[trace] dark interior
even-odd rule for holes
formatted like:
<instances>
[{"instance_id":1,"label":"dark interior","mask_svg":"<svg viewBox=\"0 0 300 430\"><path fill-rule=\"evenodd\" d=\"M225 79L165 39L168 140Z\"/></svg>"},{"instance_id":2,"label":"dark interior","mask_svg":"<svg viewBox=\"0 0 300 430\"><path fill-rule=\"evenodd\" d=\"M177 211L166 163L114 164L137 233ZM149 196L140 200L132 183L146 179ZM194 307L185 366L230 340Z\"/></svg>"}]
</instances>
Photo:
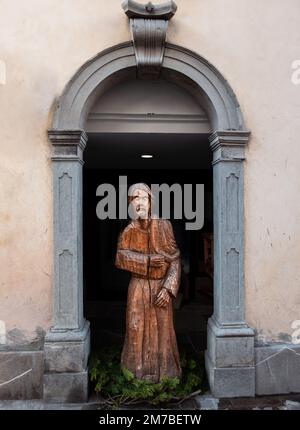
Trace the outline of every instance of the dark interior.
<instances>
[{"instance_id":1,"label":"dark interior","mask_svg":"<svg viewBox=\"0 0 300 430\"><path fill-rule=\"evenodd\" d=\"M175 236L182 257L182 277L178 296L174 304L175 312L175 327L179 345L187 344L197 351L203 351L206 347L206 333L207 321L213 310L212 249L213 225L212 194L213 190L211 161L207 136L197 135L163 135L129 135L110 135L91 136L86 151L83 184L84 292L85 317L91 322L93 348L113 342L122 343L124 335L127 289L131 275L114 267L114 263L119 233L130 220L99 220L96 215L96 206L100 199L96 194L96 189L100 184L107 183L114 185L118 191L119 176L127 176L128 186L137 182L168 184L193 184L194 199L196 189L195 184L204 184L205 196L205 220L203 228L198 231L185 231L186 219L178 220L171 218ZM142 160L139 155L150 152L155 157L151 160ZM131 145L128 156L127 149Z\"/></svg>"}]
</instances>

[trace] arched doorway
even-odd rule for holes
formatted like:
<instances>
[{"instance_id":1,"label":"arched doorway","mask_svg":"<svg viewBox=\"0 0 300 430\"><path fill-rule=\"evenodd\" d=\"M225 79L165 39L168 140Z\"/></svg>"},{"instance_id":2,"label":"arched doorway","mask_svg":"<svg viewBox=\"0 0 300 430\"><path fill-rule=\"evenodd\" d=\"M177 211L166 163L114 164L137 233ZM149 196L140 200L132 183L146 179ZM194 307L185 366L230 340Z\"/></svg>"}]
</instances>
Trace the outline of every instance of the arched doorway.
<instances>
[{"instance_id":1,"label":"arched doorway","mask_svg":"<svg viewBox=\"0 0 300 430\"><path fill-rule=\"evenodd\" d=\"M128 74L127 78L110 89L97 99L88 116L85 127L88 137L88 144L84 153L83 180L83 264L84 314L91 326L91 357L108 349L117 356L124 342L126 322L127 291L130 278L129 273L115 268L115 257L119 234L128 223L129 219L120 219L118 197L116 204L116 213L111 213L110 219L98 219L95 209L101 199L96 192L100 184L112 184L120 197L119 181L126 179L127 186L143 181L149 185L158 183L181 191L178 197L189 200L189 208L181 211L183 216L175 217L172 198L170 218L181 253L181 280L178 294L174 302L175 326L180 353L188 353L203 364L203 354L206 348L207 320L212 314L213 303L213 269L209 261L208 249L211 245L213 233L212 184L212 153L209 146L211 127L209 119L191 82L186 81L184 87L178 83L183 79L178 75L171 80L168 72L162 71L159 78L146 80L138 79L135 73ZM204 188L204 213L202 222L202 193L200 185ZM193 203L187 196L185 186L192 190ZM187 230L185 224L192 221L195 230ZM142 158L142 154L152 154L153 158ZM189 213L192 208L195 212L190 219Z\"/></svg>"},{"instance_id":2,"label":"arched doorway","mask_svg":"<svg viewBox=\"0 0 300 430\"><path fill-rule=\"evenodd\" d=\"M206 357L206 367L212 392L219 397L254 396L254 332L245 322L244 289L244 199L243 164L249 133L245 128L242 116L236 99L228 84L216 69L195 53L167 43L162 71L170 82L174 81L188 91L195 91L210 121L212 132L209 139L213 153L214 223L214 313L208 324L208 343ZM44 398L60 400L83 400L87 398L87 363L90 345L89 323L85 320L83 312L82 237L82 175L83 153L87 142L86 123L91 108L103 93L117 84L126 80L135 71L136 61L132 44L128 42L103 52L83 66L69 83L56 108L53 125L48 134L53 146L54 203L54 326L46 336L45 345L46 372L44 378Z\"/></svg>"}]
</instances>

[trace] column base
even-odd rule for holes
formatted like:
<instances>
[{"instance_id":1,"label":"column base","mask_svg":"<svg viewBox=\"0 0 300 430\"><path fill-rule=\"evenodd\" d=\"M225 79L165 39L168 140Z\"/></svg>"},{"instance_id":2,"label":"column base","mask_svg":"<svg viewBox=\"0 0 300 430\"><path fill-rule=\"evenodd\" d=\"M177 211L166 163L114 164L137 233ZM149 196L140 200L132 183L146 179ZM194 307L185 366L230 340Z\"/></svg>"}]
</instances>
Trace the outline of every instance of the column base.
<instances>
[{"instance_id":1,"label":"column base","mask_svg":"<svg viewBox=\"0 0 300 430\"><path fill-rule=\"evenodd\" d=\"M220 368L213 367L206 350L205 359L206 369L210 387L212 393L215 397L220 398L249 397L255 397L255 367L242 367Z\"/></svg>"},{"instance_id":2,"label":"column base","mask_svg":"<svg viewBox=\"0 0 300 430\"><path fill-rule=\"evenodd\" d=\"M44 348L45 356L44 393L44 399L49 401L62 402L86 402L88 399L88 371L87 367L90 350L90 326L88 321L85 321L83 328L80 330L66 330L64 331L52 330L46 335Z\"/></svg>"},{"instance_id":3,"label":"column base","mask_svg":"<svg viewBox=\"0 0 300 430\"><path fill-rule=\"evenodd\" d=\"M211 390L214 396L219 398L230 397L255 397L255 378L254 355L254 331L245 324L226 326L220 326L212 317L208 324L208 347L205 356L207 374Z\"/></svg>"}]
</instances>

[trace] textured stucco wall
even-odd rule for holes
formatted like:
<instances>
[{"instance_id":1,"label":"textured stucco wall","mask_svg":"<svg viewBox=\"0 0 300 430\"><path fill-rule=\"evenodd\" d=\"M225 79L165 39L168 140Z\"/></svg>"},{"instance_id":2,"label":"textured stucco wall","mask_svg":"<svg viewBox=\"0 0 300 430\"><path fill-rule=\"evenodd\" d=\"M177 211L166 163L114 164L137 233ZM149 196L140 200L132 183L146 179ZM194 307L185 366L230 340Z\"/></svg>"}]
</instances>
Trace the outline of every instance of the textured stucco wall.
<instances>
[{"instance_id":1,"label":"textured stucco wall","mask_svg":"<svg viewBox=\"0 0 300 430\"><path fill-rule=\"evenodd\" d=\"M247 154L245 187L246 191L246 305L248 322L257 329L261 339L290 339L292 321L300 318L299 260L300 250L300 212L299 137L300 87L291 83L292 61L300 58L300 4L298 0L289 0L285 4L280 0L177 0L178 11L169 28L168 41L192 49L210 61L228 80L237 96L252 136ZM52 192L50 152L45 130L51 125L53 104L71 77L82 64L105 48L130 39L128 22L121 8L121 0L19 0L15 2L0 0L0 60L6 67L6 83L0 83L0 140L1 144L0 195L0 246L1 260L0 293L0 320L5 322L8 342L21 344L39 337L51 324L52 270Z\"/></svg>"}]
</instances>

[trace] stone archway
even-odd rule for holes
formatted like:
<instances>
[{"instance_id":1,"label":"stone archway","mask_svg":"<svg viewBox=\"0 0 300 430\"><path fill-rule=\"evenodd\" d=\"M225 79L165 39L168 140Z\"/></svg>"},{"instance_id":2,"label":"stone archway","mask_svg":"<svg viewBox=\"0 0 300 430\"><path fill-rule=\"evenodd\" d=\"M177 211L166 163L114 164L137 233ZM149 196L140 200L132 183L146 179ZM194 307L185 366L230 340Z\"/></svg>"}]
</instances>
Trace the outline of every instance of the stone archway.
<instances>
[{"instance_id":1,"label":"stone archway","mask_svg":"<svg viewBox=\"0 0 300 430\"><path fill-rule=\"evenodd\" d=\"M200 91L203 104L208 113L214 131L210 138L213 153L215 262L214 289L214 313L208 324L208 346L206 354L206 366L212 393L219 397L254 396L255 388L254 349L254 332L245 322L244 287L244 198L243 163L250 132L246 131L243 119L236 97L226 81L216 69L200 56L184 48L170 44L166 44L162 68L190 80ZM89 323L84 319L83 310L82 265L82 174L83 154L87 141L87 136L84 130L86 118L92 105L102 92L119 81L126 72L136 67L136 59L132 42L128 42L113 47L101 53L84 65L68 84L55 109L53 127L48 133L53 149L54 239L54 325L45 338L45 357L44 398L61 401L85 401L88 394L88 381L87 364L89 353Z\"/></svg>"}]
</instances>

